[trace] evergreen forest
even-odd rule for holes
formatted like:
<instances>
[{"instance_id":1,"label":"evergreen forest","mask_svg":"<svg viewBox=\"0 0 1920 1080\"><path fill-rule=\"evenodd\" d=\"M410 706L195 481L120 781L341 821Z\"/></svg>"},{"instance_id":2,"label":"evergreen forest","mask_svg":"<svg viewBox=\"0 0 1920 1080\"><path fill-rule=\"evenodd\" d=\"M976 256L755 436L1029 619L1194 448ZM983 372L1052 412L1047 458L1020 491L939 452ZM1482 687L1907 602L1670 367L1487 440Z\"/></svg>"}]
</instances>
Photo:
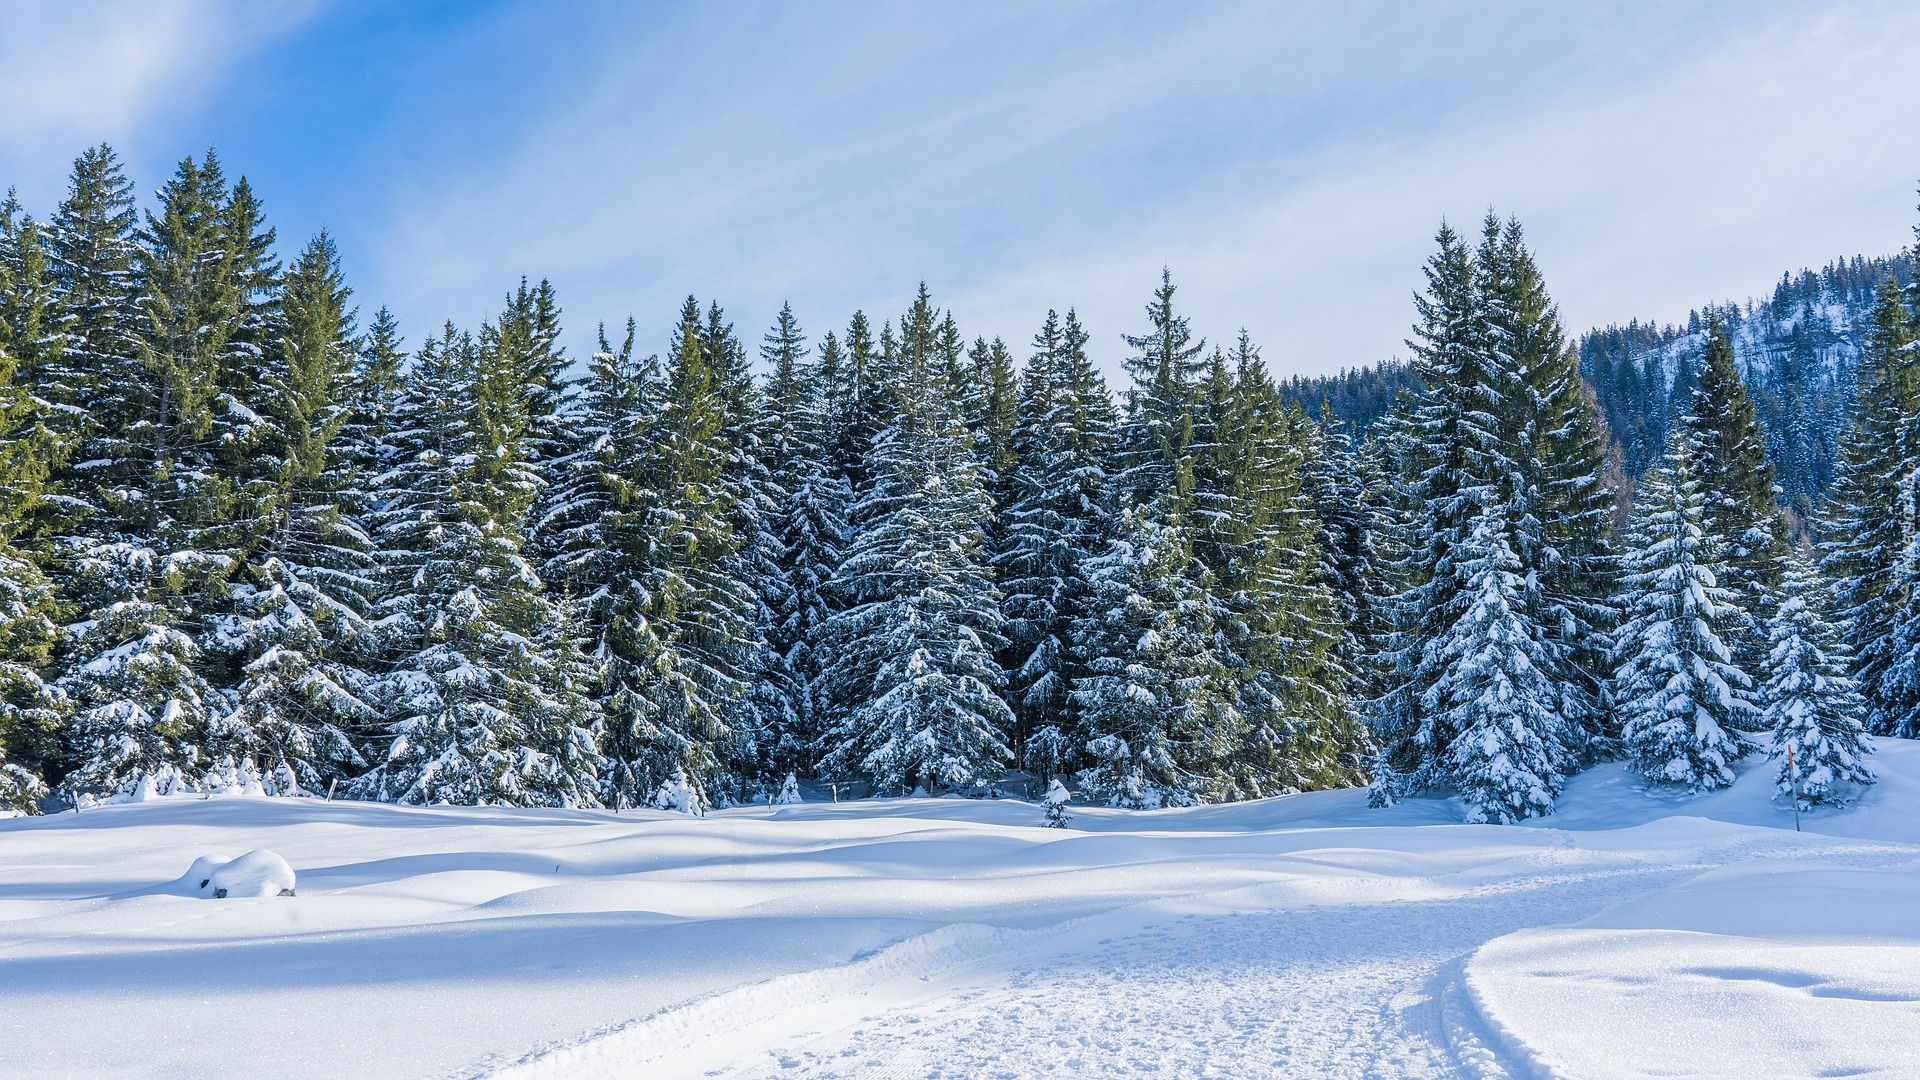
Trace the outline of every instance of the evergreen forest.
<instances>
[{"instance_id":1,"label":"evergreen forest","mask_svg":"<svg viewBox=\"0 0 1920 1080\"><path fill-rule=\"evenodd\" d=\"M1872 781L1868 734L1920 738L1920 324L1912 258L1853 259L1784 278L1769 300L1696 309L1681 327L1636 322L1569 337L1518 222L1490 214L1465 232L1441 225L1411 312L1410 358L1325 379L1278 379L1246 332L1211 342L1192 327L1167 271L1123 335L1125 386L1108 386L1093 335L1070 306L1016 341L967 335L923 284L908 308L808 330L789 308L766 331L738 331L716 300L686 297L669 341L639 342L633 321L602 328L590 356L567 355L555 289L523 278L481 326L406 327L355 297L327 234L283 247L254 189L212 154L187 158L144 204L110 147L78 158L64 200L38 218L10 198L0 209L0 804L26 814L192 790L450 804L679 809L797 799L801 779L859 794L1027 794L1146 809L1366 784L1377 804L1422 791L1458 794L1472 820L1504 822L1549 813L1568 776L1598 760L1623 759L1653 782L1702 791L1730 784L1737 758L1776 755L1782 793L1816 803Z\"/></svg>"}]
</instances>

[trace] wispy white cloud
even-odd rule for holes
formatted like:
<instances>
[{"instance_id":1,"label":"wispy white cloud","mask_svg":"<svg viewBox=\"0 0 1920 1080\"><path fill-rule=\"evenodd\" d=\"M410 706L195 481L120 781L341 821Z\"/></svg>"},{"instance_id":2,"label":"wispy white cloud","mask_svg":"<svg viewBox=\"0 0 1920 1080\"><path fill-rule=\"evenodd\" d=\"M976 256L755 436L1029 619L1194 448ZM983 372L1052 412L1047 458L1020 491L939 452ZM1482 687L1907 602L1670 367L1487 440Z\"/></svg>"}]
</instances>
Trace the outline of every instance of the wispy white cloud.
<instances>
[{"instance_id":1,"label":"wispy white cloud","mask_svg":"<svg viewBox=\"0 0 1920 1080\"><path fill-rule=\"evenodd\" d=\"M553 275L577 327L634 313L659 337L679 295L717 296L752 334L788 298L817 332L860 306L890 315L923 277L961 314L965 329L1023 341L1047 306L1079 306L1110 365L1163 264L1172 265L1197 324L1216 338L1248 326L1280 370L1324 371L1400 352L1420 265L1440 216L1476 219L1490 203L1525 220L1572 327L1637 316L1676 317L1705 299L1766 288L1777 271L1845 252L1885 252L1901 242L1920 153L1897 118L1920 114L1920 91L1903 60L1920 53L1920 12L1877 5L1814 15L1795 5L1752 13L1707 4L1591 19L1537 16L1530 7L1406 15L1397 4L1346 12L1212 4L1198 9L1059 7L1038 15L997 8L978 18L917 18L878 8L843 19L765 9L605 30L612 47L572 74L581 91L528 126L510 158L423 182L395 197L388 241L373 251L374 274L405 308L475 318L518 272Z\"/></svg>"},{"instance_id":2,"label":"wispy white cloud","mask_svg":"<svg viewBox=\"0 0 1920 1080\"><path fill-rule=\"evenodd\" d=\"M58 174L47 162L63 163L82 147L104 141L129 144L156 114L219 88L220 76L260 44L298 28L320 7L320 0L293 0L264 4L227 0L19 0L7 4L0 36L0 156L8 176L47 187Z\"/></svg>"}]
</instances>

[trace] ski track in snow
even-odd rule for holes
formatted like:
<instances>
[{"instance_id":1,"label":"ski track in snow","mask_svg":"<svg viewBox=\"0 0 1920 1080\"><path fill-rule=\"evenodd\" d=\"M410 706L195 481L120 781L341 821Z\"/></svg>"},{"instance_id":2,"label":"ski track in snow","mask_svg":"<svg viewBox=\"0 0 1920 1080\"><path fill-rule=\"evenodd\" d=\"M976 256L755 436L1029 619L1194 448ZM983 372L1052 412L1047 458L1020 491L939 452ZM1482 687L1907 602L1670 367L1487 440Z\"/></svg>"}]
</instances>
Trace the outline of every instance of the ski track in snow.
<instances>
[{"instance_id":1,"label":"ski track in snow","mask_svg":"<svg viewBox=\"0 0 1920 1080\"><path fill-rule=\"evenodd\" d=\"M964 988L932 1008L892 1009L846 1030L796 1042L714 1075L825 1078L1136 1076L1167 1077L1449 1077L1473 1074L1454 1058L1440 1003L1448 983L1442 969L1488 939L1528 926L1576 919L1639 890L1680 880L1674 872L1639 870L1516 889L1489 889L1465 898L1297 909L1273 913L1196 916L1101 945L1093 953L1054 964L1022 966L1001 985Z\"/></svg>"}]
</instances>

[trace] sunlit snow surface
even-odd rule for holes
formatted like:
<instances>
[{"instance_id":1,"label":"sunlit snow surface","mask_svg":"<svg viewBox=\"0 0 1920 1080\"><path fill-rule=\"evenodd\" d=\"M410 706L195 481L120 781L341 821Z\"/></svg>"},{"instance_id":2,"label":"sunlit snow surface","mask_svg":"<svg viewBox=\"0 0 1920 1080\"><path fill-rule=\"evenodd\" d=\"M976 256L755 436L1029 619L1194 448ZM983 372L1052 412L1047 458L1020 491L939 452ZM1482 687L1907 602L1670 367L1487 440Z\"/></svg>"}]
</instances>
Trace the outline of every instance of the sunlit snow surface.
<instances>
[{"instance_id":1,"label":"sunlit snow surface","mask_svg":"<svg viewBox=\"0 0 1920 1080\"><path fill-rule=\"evenodd\" d=\"M1070 829L1043 829L1043 807L1018 801L909 800L734 809L697 819L671 814L404 808L311 800L187 797L0 823L0 1077L394 1077L1647 1076L1920 1076L1920 744L1880 740L1881 782L1847 810L1812 813L1796 835L1789 809L1768 799L1771 768L1755 765L1732 790L1695 800L1648 793L1616 765L1578 776L1555 817L1531 827L1461 826L1457 804L1425 799L1371 812L1358 791L1316 793L1241 805L1145 813L1074 808ZM298 873L298 896L216 900L187 895L179 880L196 857L277 851Z\"/></svg>"}]
</instances>

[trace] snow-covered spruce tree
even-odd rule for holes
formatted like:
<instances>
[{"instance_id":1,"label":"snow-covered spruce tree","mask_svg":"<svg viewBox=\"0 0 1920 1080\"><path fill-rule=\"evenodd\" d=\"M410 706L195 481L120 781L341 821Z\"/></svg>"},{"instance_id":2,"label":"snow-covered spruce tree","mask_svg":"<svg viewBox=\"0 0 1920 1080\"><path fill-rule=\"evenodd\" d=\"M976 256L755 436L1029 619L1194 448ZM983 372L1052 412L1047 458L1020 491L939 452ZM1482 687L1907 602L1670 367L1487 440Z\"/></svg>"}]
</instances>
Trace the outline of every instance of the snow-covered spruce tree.
<instances>
[{"instance_id":1,"label":"snow-covered spruce tree","mask_svg":"<svg viewBox=\"0 0 1920 1080\"><path fill-rule=\"evenodd\" d=\"M1208 569L1220 659L1227 665L1237 730L1219 734L1239 746L1219 787L1220 797L1251 797L1352 782L1365 736L1351 716L1345 694L1347 675L1336 654L1339 638L1335 601L1320 573L1319 527L1304 485L1304 459L1312 428L1302 409L1282 399L1244 331L1231 360L1217 353L1203 388L1204 402L1195 425L1195 457L1190 514L1195 558Z\"/></svg>"},{"instance_id":2,"label":"snow-covered spruce tree","mask_svg":"<svg viewBox=\"0 0 1920 1080\"><path fill-rule=\"evenodd\" d=\"M762 674L776 667L777 661L766 641L774 617L773 604L786 589L781 547L774 529L784 494L772 476L765 443L764 404L747 352L717 303L710 303L699 335L719 409L720 423L717 436L726 453L717 481L725 493L725 520L735 544L722 570L747 621L724 645L729 663L747 691L723 703L722 719L731 734L722 746L726 798L749 802L756 789L768 789L780 776L771 754L782 742L786 700Z\"/></svg>"},{"instance_id":3,"label":"snow-covered spruce tree","mask_svg":"<svg viewBox=\"0 0 1920 1080\"><path fill-rule=\"evenodd\" d=\"M581 412L587 443L571 460L543 527L553 533L547 573L565 578L582 611L581 620L598 673L598 702L604 714L602 801L617 807L649 804L664 784L682 792L694 810L729 792L724 787L741 703L755 673L754 595L738 579L740 541L727 469L736 459L727 441L727 388L710 362L726 348L726 335L712 335L697 303L688 301L674 339L674 357L663 374L656 358L635 359L631 326L624 345L615 351L602 339L585 388Z\"/></svg>"},{"instance_id":4,"label":"snow-covered spruce tree","mask_svg":"<svg viewBox=\"0 0 1920 1080\"><path fill-rule=\"evenodd\" d=\"M671 657L671 666L653 692L658 727L668 742L654 748L660 782L682 772L704 805L716 795L730 797L739 743L759 737L763 728L748 696L765 653L760 630L765 615L748 577L767 574L763 513L770 486L758 457L758 434L748 434L756 408L741 348L715 305L702 320L698 304L689 296L676 335L674 360L667 367L661 411L642 433L645 487L655 498L640 526L648 535L647 619Z\"/></svg>"},{"instance_id":5,"label":"snow-covered spruce tree","mask_svg":"<svg viewBox=\"0 0 1920 1080\"><path fill-rule=\"evenodd\" d=\"M1559 651L1560 711L1578 731L1569 748L1580 753L1605 744L1604 689L1612 668L1613 630L1620 615L1611 603L1618 586L1619 564L1611 541L1620 509L1617 492L1609 481L1609 435L1591 388L1580 372L1578 351L1567 343L1557 313L1517 222L1510 219L1502 228L1497 244L1483 243L1481 261L1498 267L1485 289L1493 298L1491 324L1507 367L1520 381L1518 438L1530 516L1518 517L1511 537L1516 555L1535 577L1528 596L1529 614Z\"/></svg>"},{"instance_id":6,"label":"snow-covered spruce tree","mask_svg":"<svg viewBox=\"0 0 1920 1080\"><path fill-rule=\"evenodd\" d=\"M771 368L765 396L768 414L766 447L773 481L782 497L772 525L780 556L781 579L777 592L766 599L773 615L766 634L773 661L764 677L781 707L781 724L765 748L768 766L776 773L812 768L812 748L823 732L820 679L825 666L810 646L834 608L827 587L842 558L848 508L853 500L845 478L829 470L827 360L838 361L837 341L824 344L819 365L806 362L803 338L789 308L784 307L761 352Z\"/></svg>"},{"instance_id":7,"label":"snow-covered spruce tree","mask_svg":"<svg viewBox=\"0 0 1920 1080\"><path fill-rule=\"evenodd\" d=\"M576 419L579 448L562 462L539 529L545 534L543 576L570 596L582 634L591 691L601 713L599 800L615 809L645 804L663 781L681 772L684 758L677 750L684 735L657 726L662 687L676 678L677 658L656 633L652 618L655 544L651 515L660 503L649 428L664 410L664 382L657 356L635 357L636 330L630 318L622 345L613 348L602 329Z\"/></svg>"},{"instance_id":8,"label":"snow-covered spruce tree","mask_svg":"<svg viewBox=\"0 0 1920 1080\"><path fill-rule=\"evenodd\" d=\"M1075 742L1092 765L1079 775L1083 788L1111 805L1141 808L1190 804L1216 796L1236 747L1230 738L1238 726L1230 696L1229 671L1215 651L1216 636L1205 569L1192 560L1176 493L1129 512L1121 535L1084 567L1093 591L1088 611L1076 624L1074 648L1085 674L1075 679L1072 693L1076 711Z\"/></svg>"},{"instance_id":9,"label":"snow-covered spruce tree","mask_svg":"<svg viewBox=\"0 0 1920 1080\"><path fill-rule=\"evenodd\" d=\"M1684 429L1675 435L1662 462L1644 481L1630 518L1620 606L1628 618L1618 633L1619 664L1612 688L1625 751L1634 768L1653 780L1709 791L1733 782L1731 764L1750 748L1741 730L1756 728L1760 715L1752 677L1737 664L1725 637L1741 623L1732 592L1717 584L1724 567L1721 539L1706 531L1706 504L1696 476L1695 451Z\"/></svg>"},{"instance_id":10,"label":"snow-covered spruce tree","mask_svg":"<svg viewBox=\"0 0 1920 1080\"><path fill-rule=\"evenodd\" d=\"M365 753L375 767L355 780L353 791L365 797L416 803L541 803L564 800L584 787L553 776L554 763L577 759L579 700L567 680L572 672L556 653L561 615L542 594L542 581L520 552L520 518L537 493L539 481L518 454L527 423L518 376L504 355L449 327L420 348L393 419L396 465L379 479L373 516L389 582L380 625L394 655L371 696L386 718L388 736Z\"/></svg>"},{"instance_id":11,"label":"snow-covered spruce tree","mask_svg":"<svg viewBox=\"0 0 1920 1080\"><path fill-rule=\"evenodd\" d=\"M464 686L443 686L449 668L441 644L452 629L446 608L463 582L445 556L444 537L467 528L459 519L459 484L473 429L471 393L474 348L470 337L460 336L449 322L440 336L427 338L416 353L387 421L390 468L371 479L373 508L366 518L374 536L382 582L378 627L387 652L381 679L371 691L385 721L363 750L373 767L353 783L354 795L386 801L478 801L478 794L457 790L469 769L464 755L498 759L504 756L490 726L463 733L444 692L460 693ZM448 759L435 765L431 759L450 743ZM444 773L445 787L437 784L436 772Z\"/></svg>"},{"instance_id":12,"label":"snow-covered spruce tree","mask_svg":"<svg viewBox=\"0 0 1920 1080\"><path fill-rule=\"evenodd\" d=\"M1454 746L1458 732L1442 729L1447 717L1433 713L1431 691L1446 669L1431 644L1450 633L1474 602L1459 554L1488 500L1503 505L1506 537L1526 590L1514 610L1533 625L1527 636L1550 646L1540 658L1555 700L1541 704L1561 721L1540 735L1541 744L1569 756L1555 767L1565 773L1598 730L1600 673L1592 668L1604 655L1611 563L1603 533L1607 526L1603 441L1549 300L1516 225L1488 214L1476 252L1443 224L1438 251L1427 266L1428 288L1418 299L1414 354L1423 390L1397 410L1388 432L1402 511L1411 525L1411 544L1391 571L1401 588L1390 604L1394 629L1381 678L1385 689L1373 702L1375 730L1384 747L1376 766L1376 796L1420 786L1459 784L1455 760L1434 760L1437 748Z\"/></svg>"},{"instance_id":13,"label":"snow-covered spruce tree","mask_svg":"<svg viewBox=\"0 0 1920 1080\"><path fill-rule=\"evenodd\" d=\"M89 349L77 362L105 429L84 452L104 454L79 474L92 488L94 510L84 533L63 544L70 591L87 618L67 628L73 642L62 682L79 710L68 734L69 786L83 798L133 791L146 773L160 790L186 784L205 765L209 729L231 706L205 679L197 640L239 561L241 493L220 463L257 436L258 419L228 387L244 378L255 357L242 333L255 330L258 247L256 206L229 196L217 160L198 165L189 157L160 191L158 212L150 214L133 250L139 320L133 337L139 363Z\"/></svg>"},{"instance_id":14,"label":"snow-covered spruce tree","mask_svg":"<svg viewBox=\"0 0 1920 1080\"><path fill-rule=\"evenodd\" d=\"M472 438L461 460L460 510L468 529L448 532L450 565L461 567L469 586L453 599L450 643L463 648L470 667L488 664L499 701L514 710L507 730L519 730L519 739L511 744L509 770L497 779L502 801L524 805L597 806L596 790L605 764L598 748L601 720L587 683L595 668L584 652L584 636L563 604L553 597L524 554L527 515L546 484L530 455L551 453L552 436L542 436L543 425L556 422L551 412L542 420L528 394L527 354L505 347L512 340L496 327L484 327L472 372ZM550 289L543 286L536 307L543 329L533 340L550 342L557 333ZM550 372L558 366L544 344L533 352ZM467 624L463 643L459 623L469 610L481 617Z\"/></svg>"},{"instance_id":15,"label":"snow-covered spruce tree","mask_svg":"<svg viewBox=\"0 0 1920 1080\"><path fill-rule=\"evenodd\" d=\"M23 543L46 501L49 478L64 448L49 418L57 409L28 390L37 380L22 369L18 352L57 363L60 340L45 323L47 284L38 231L29 223L15 221L11 205L0 216L0 812L35 813L46 788L41 772L57 764L56 739L67 712L66 696L44 679L56 644L58 607L53 587L39 565L41 555Z\"/></svg>"},{"instance_id":16,"label":"snow-covered spruce tree","mask_svg":"<svg viewBox=\"0 0 1920 1080\"><path fill-rule=\"evenodd\" d=\"M1002 512L1002 536L993 561L1001 581L1007 645L1001 657L1010 679L1009 700L1018 715L1013 738L1023 764L1039 778L1067 770L1080 759L1068 738L1073 729L1070 689L1079 672L1071 646L1075 621L1086 614L1091 588L1082 572L1085 559L1104 550L1115 529L1105 465L1115 415L1102 378L1085 356L1086 336L1071 310L1064 323L1052 310L1038 333L1020 385L1019 410L1011 438L1021 467L1013 474L1012 503Z\"/></svg>"},{"instance_id":17,"label":"snow-covered spruce tree","mask_svg":"<svg viewBox=\"0 0 1920 1080\"><path fill-rule=\"evenodd\" d=\"M1551 812L1564 780L1563 770L1580 735L1558 708L1559 695L1550 681L1558 659L1538 624L1524 615L1527 583L1508 539L1514 530L1506 517L1509 508L1488 496L1465 543L1454 551L1467 605L1457 621L1428 645L1424 662L1441 672L1424 694L1423 708L1432 719L1414 738L1445 736L1448 744L1422 747L1430 767L1459 789L1467 806L1468 820L1506 823ZM1407 779L1418 785L1427 779L1416 774Z\"/></svg>"},{"instance_id":18,"label":"snow-covered spruce tree","mask_svg":"<svg viewBox=\"0 0 1920 1080\"><path fill-rule=\"evenodd\" d=\"M1826 513L1821 524L1822 569L1834 584L1834 609L1844 616L1842 636L1854 656L1853 672L1866 702L1868 729L1880 734L1920 738L1920 683L1907 636L1917 605L1912 579L1902 571L1915 565L1920 535L1920 500L1916 499L1915 479L1920 470L1920 363L1915 362L1913 316L1892 278L1882 281L1856 378L1855 404Z\"/></svg>"},{"instance_id":19,"label":"snow-covered spruce tree","mask_svg":"<svg viewBox=\"0 0 1920 1080\"><path fill-rule=\"evenodd\" d=\"M63 469L55 473L56 486L75 502L73 516L84 515L97 482L90 478L97 462L114 462L129 458L120 435L138 418L120 391L119 375L139 368L135 339L139 328L134 233L137 221L132 183L125 178L115 153L104 144L83 153L73 164L68 192L48 224L47 243L50 270L61 313L62 361L56 370L47 372L41 396L71 411L80 441Z\"/></svg>"},{"instance_id":20,"label":"snow-covered spruce tree","mask_svg":"<svg viewBox=\"0 0 1920 1080\"><path fill-rule=\"evenodd\" d=\"M376 637L367 617L376 588L368 539L340 510L341 493L328 485L331 445L348 415L355 356L348 296L331 238L324 233L308 244L284 278L279 338L257 386L264 433L249 472L249 553L231 592L231 612L215 620L209 648L232 658L238 706L209 731L209 753L218 760L251 763L274 795L321 791L364 770L365 765L348 732L369 728L376 716L365 700L370 678L362 668L377 655Z\"/></svg>"},{"instance_id":21,"label":"snow-covered spruce tree","mask_svg":"<svg viewBox=\"0 0 1920 1080\"><path fill-rule=\"evenodd\" d=\"M1785 550L1785 524L1776 501L1773 466L1767 455L1766 437L1740 375L1732 346L1717 317L1710 317L1695 388L1682 423L1693 439L1697 455L1695 466L1707 512L1703 527L1724 545L1726 569L1722 587L1728 589L1742 614L1728 641L1743 669L1756 671L1767 652L1766 614L1771 608Z\"/></svg>"},{"instance_id":22,"label":"snow-covered spruce tree","mask_svg":"<svg viewBox=\"0 0 1920 1080\"><path fill-rule=\"evenodd\" d=\"M1373 724L1383 747L1374 769L1374 801L1390 798L1436 772L1430 748L1452 744L1446 733L1430 732L1422 701L1438 673L1425 666L1427 643L1440 637L1463 609L1453 570L1452 550L1466 539L1467 512L1485 503L1484 489L1493 482L1488 465L1500 465L1496 435L1482 419L1491 419L1498 392L1480 345L1485 335L1482 302L1476 291L1472 254L1460 236L1444 221L1437 235L1438 250L1425 265L1426 291L1414 298L1419 320L1410 346L1423 388L1419 396L1398 401L1385 429L1395 474L1397 501L1406 514L1406 548L1392 570L1400 591L1387 600L1391 630L1381 664L1382 695L1373 702Z\"/></svg>"},{"instance_id":23,"label":"snow-covered spruce tree","mask_svg":"<svg viewBox=\"0 0 1920 1080\"><path fill-rule=\"evenodd\" d=\"M901 326L897 380L890 389L899 414L875 439L866 466L874 482L853 509L853 539L830 589L842 607L821 625L816 652L830 659L823 683L835 714L823 741L822 772L865 781L880 792L980 790L999 777L1010 754L1004 736L1014 717L999 693L1006 680L993 652L1002 645L999 600L986 559L981 524L991 513L965 429L936 369L937 318L924 286Z\"/></svg>"},{"instance_id":24,"label":"snow-covered spruce tree","mask_svg":"<svg viewBox=\"0 0 1920 1080\"><path fill-rule=\"evenodd\" d=\"M1803 804L1830 802L1841 796L1837 784L1871 784L1875 778L1863 760L1871 751L1862 721L1866 707L1846 669L1850 659L1836 629L1820 610L1826 583L1796 551L1782 576L1778 604L1771 618L1766 673L1764 725L1773 735L1771 752L1780 762L1775 786L1782 795L1796 792Z\"/></svg>"}]
</instances>

